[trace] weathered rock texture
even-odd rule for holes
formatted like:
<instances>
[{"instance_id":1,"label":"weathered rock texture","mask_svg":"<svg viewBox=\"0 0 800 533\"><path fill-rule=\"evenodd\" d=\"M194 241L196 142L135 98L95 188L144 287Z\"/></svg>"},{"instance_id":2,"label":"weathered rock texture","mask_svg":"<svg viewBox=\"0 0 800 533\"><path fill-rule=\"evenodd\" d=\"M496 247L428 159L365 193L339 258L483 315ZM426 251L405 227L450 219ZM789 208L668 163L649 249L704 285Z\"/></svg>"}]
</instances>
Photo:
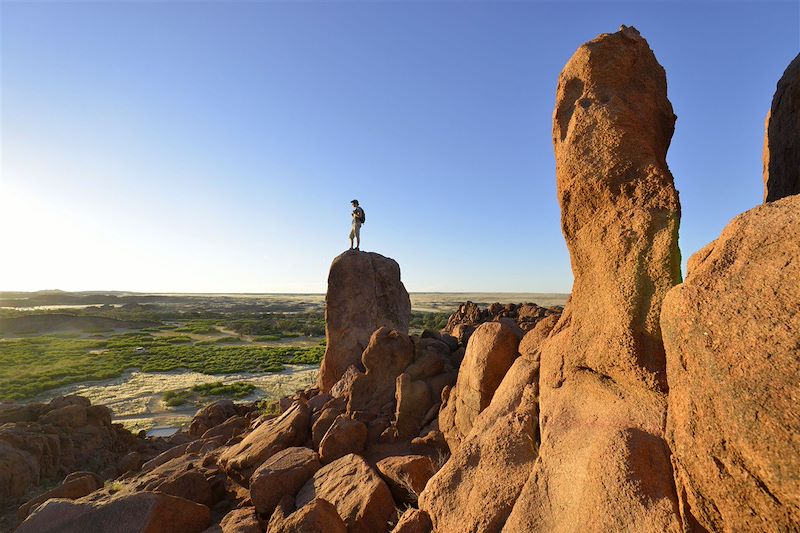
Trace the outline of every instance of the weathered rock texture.
<instances>
[{"instance_id":1,"label":"weathered rock texture","mask_svg":"<svg viewBox=\"0 0 800 533\"><path fill-rule=\"evenodd\" d=\"M105 533L151 533L172 531L190 533L198 533L206 529L210 522L210 510L205 506L180 498L163 494L143 492L100 503L81 502L59 499L50 500L39 507L15 530L21 533L84 533L88 532Z\"/></svg>"},{"instance_id":2,"label":"weathered rock texture","mask_svg":"<svg viewBox=\"0 0 800 533\"><path fill-rule=\"evenodd\" d=\"M788 66L778 83L766 121L763 160L764 202L770 202L791 195L800 194L800 53Z\"/></svg>"},{"instance_id":3,"label":"weathered rock texture","mask_svg":"<svg viewBox=\"0 0 800 533\"><path fill-rule=\"evenodd\" d=\"M277 453L261 465L253 474L250 484L250 493L252 502L259 513L266 513L269 517L284 496L294 496L321 466L319 456L311 449L300 447L292 447Z\"/></svg>"},{"instance_id":4,"label":"weathered rock texture","mask_svg":"<svg viewBox=\"0 0 800 533\"><path fill-rule=\"evenodd\" d=\"M666 403L665 357L659 326L659 311L664 294L680 280L677 234L680 210L677 193L665 159L676 119L667 97L665 74L648 45L635 29L623 27L618 33L602 35L580 47L566 65L559 79L553 129L556 158L558 196L562 211L562 228L570 253L574 279L573 292L560 321L541 346L540 415L542 442L537 462L504 527L510 531L680 531L681 525L667 445L663 438Z\"/></svg>"},{"instance_id":5,"label":"weathered rock texture","mask_svg":"<svg viewBox=\"0 0 800 533\"><path fill-rule=\"evenodd\" d=\"M361 366L361 356L375 330L383 325L407 334L411 308L408 294L400 279L400 267L394 260L372 252L348 251L335 258L330 268L325 312L327 345L319 376L319 385L323 392L329 391L351 365Z\"/></svg>"},{"instance_id":6,"label":"weathered rock texture","mask_svg":"<svg viewBox=\"0 0 800 533\"><path fill-rule=\"evenodd\" d=\"M543 307L533 303L522 303L518 304L512 303L503 304L499 303L492 303L487 308L483 309L471 301L467 301L459 306L455 313L450 316L444 331L452 334L458 328L464 326L472 326L473 330L479 325L485 322L498 321L502 318L511 318L525 332L530 331L539 321L548 316L559 315L562 311L561 307Z\"/></svg>"},{"instance_id":7,"label":"weathered rock texture","mask_svg":"<svg viewBox=\"0 0 800 533\"><path fill-rule=\"evenodd\" d=\"M259 466L276 453L289 447L302 446L309 436L310 416L310 411L304 401L298 400L285 412L276 418L265 421L259 425L239 443L227 449L220 457L220 463L225 465L229 475L242 482L247 484L251 475Z\"/></svg>"},{"instance_id":8,"label":"weathered rock texture","mask_svg":"<svg viewBox=\"0 0 800 533\"><path fill-rule=\"evenodd\" d=\"M397 377L414 359L414 345L407 334L392 330L386 327L381 327L372 334L368 345L360 357L366 372L356 376L350 388L348 403L348 409L352 411L378 411L386 404L392 401L395 395L395 381Z\"/></svg>"},{"instance_id":9,"label":"weathered rock texture","mask_svg":"<svg viewBox=\"0 0 800 533\"><path fill-rule=\"evenodd\" d=\"M537 454L539 442L538 417L539 346L555 325L557 317L553 316L542 321L522 339L519 347L520 357L516 359L496 391L489 406L478 415L471 430L449 460L430 481L420 497L420 508L428 512L438 532L483 531L499 531L511 511L513 505L529 475Z\"/></svg>"},{"instance_id":10,"label":"weathered rock texture","mask_svg":"<svg viewBox=\"0 0 800 533\"><path fill-rule=\"evenodd\" d=\"M346 533L348 530L334 506L326 500L319 498L315 498L294 512L289 509L277 508L270 520L267 529L268 533Z\"/></svg>"},{"instance_id":11,"label":"weathered rock texture","mask_svg":"<svg viewBox=\"0 0 800 533\"><path fill-rule=\"evenodd\" d=\"M388 520L395 510L395 505L388 487L373 469L359 456L351 454L323 467L304 486L297 495L296 500L297 507L301 508L317 497L332 503L350 532L375 533L388 530Z\"/></svg>"},{"instance_id":12,"label":"weathered rock texture","mask_svg":"<svg viewBox=\"0 0 800 533\"><path fill-rule=\"evenodd\" d=\"M681 502L705 528L714 531L800 531L800 412L797 407L800 393L800 196L794 196L760 206L735 218L715 241L691 257L686 282L667 293L661 316L670 382L668 432Z\"/></svg>"},{"instance_id":13,"label":"weathered rock texture","mask_svg":"<svg viewBox=\"0 0 800 533\"><path fill-rule=\"evenodd\" d=\"M114 477L122 472L116 466L123 456L133 451L148 459L165 450L166 444L160 440L148 440L137 438L118 424L112 424L110 409L101 405L91 405L88 399L78 396L57 397L47 404L36 403L24 404L0 404L0 502L12 501L23 496L34 487L47 480L53 480L77 470L86 470L101 474L105 477Z\"/></svg>"},{"instance_id":14,"label":"weathered rock texture","mask_svg":"<svg viewBox=\"0 0 800 533\"><path fill-rule=\"evenodd\" d=\"M457 449L463 437L468 434L477 415L489 405L496 389L519 354L517 350L520 340L519 332L505 322L487 322L479 326L469 340L465 356L459 371L455 387L451 391L440 413L439 425L446 438L451 451Z\"/></svg>"}]
</instances>

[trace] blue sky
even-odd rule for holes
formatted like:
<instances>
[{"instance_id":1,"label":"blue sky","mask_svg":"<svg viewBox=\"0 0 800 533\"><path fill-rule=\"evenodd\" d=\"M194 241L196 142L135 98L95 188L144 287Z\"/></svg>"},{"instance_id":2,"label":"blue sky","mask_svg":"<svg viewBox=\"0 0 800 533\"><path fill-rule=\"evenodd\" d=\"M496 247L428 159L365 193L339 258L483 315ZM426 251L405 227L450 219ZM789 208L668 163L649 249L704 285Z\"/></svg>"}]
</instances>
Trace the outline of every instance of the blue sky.
<instances>
[{"instance_id":1,"label":"blue sky","mask_svg":"<svg viewBox=\"0 0 800 533\"><path fill-rule=\"evenodd\" d=\"M331 259L348 246L350 199L359 198L367 213L362 247L399 260L407 287L413 291L502 291L569 292L572 280L568 255L560 229L551 136L551 118L558 74L578 45L621 24L634 25L645 35L667 73L669 97L679 118L668 158L684 208L679 240L684 259L715 238L731 218L762 201L761 160L764 121L778 78L800 48L800 2L390 2L2 2L2 177L0 181L0 290L89 289L203 292L323 292Z\"/></svg>"}]
</instances>

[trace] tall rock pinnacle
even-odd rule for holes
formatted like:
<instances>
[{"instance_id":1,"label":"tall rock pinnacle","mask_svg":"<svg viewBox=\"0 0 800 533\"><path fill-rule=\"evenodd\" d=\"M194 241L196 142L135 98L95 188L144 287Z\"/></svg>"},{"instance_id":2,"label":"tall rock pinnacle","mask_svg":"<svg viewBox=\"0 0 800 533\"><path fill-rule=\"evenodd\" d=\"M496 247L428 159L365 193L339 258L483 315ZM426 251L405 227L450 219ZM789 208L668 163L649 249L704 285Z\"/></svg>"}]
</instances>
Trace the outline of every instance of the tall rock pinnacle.
<instances>
[{"instance_id":1,"label":"tall rock pinnacle","mask_svg":"<svg viewBox=\"0 0 800 533\"><path fill-rule=\"evenodd\" d=\"M617 33L602 35L578 48L559 77L553 128L558 194L562 212L562 229L569 249L575 282L563 316L541 348L540 409L541 439L540 456L506 523L505 531L681 531L681 524L668 449L664 437L666 398L665 356L659 326L659 312L665 293L680 280L680 255L677 242L680 209L677 192L665 159L676 119L666 93L666 75L644 38L635 29L623 26Z\"/></svg>"},{"instance_id":2,"label":"tall rock pinnacle","mask_svg":"<svg viewBox=\"0 0 800 533\"><path fill-rule=\"evenodd\" d=\"M361 367L361 356L375 330L384 326L407 334L411 309L409 296L400 278L400 267L396 261L373 252L348 251L335 258L329 272L325 314L327 346L318 381L321 389L326 392L341 378L349 366Z\"/></svg>"}]
</instances>

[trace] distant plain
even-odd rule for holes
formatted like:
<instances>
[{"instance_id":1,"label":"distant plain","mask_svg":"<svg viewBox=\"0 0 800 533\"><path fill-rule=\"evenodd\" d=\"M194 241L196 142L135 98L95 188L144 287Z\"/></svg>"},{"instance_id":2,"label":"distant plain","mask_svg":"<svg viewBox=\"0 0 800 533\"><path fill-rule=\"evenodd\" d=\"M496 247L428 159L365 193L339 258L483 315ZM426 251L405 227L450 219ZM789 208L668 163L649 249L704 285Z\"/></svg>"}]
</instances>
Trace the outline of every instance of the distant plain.
<instances>
[{"instance_id":1,"label":"distant plain","mask_svg":"<svg viewBox=\"0 0 800 533\"><path fill-rule=\"evenodd\" d=\"M154 433L167 432L186 424L199 406L224 397L245 401L272 401L299 388L310 386L315 380L317 369L325 348L324 331L324 294L151 294L116 292L79 292L43 291L34 293L0 292L0 401L46 401L58 395L78 393L110 406L116 421ZM492 303L536 303L543 306L565 305L567 294L517 293L412 293L411 332L441 328L462 302L471 301L484 307Z\"/></svg>"}]
</instances>

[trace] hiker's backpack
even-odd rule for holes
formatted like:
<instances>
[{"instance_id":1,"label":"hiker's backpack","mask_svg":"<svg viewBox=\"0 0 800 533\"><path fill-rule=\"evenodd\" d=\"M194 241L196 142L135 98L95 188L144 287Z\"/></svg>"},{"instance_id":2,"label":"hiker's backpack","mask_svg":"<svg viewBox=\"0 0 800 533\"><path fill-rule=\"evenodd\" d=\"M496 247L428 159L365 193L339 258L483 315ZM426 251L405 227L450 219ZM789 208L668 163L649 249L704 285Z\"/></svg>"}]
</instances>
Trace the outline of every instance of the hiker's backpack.
<instances>
[{"instance_id":1,"label":"hiker's backpack","mask_svg":"<svg viewBox=\"0 0 800 533\"><path fill-rule=\"evenodd\" d=\"M364 209L359 207L360 211L359 210L359 215L358 217L361 224L364 224L366 219L365 213Z\"/></svg>"}]
</instances>

